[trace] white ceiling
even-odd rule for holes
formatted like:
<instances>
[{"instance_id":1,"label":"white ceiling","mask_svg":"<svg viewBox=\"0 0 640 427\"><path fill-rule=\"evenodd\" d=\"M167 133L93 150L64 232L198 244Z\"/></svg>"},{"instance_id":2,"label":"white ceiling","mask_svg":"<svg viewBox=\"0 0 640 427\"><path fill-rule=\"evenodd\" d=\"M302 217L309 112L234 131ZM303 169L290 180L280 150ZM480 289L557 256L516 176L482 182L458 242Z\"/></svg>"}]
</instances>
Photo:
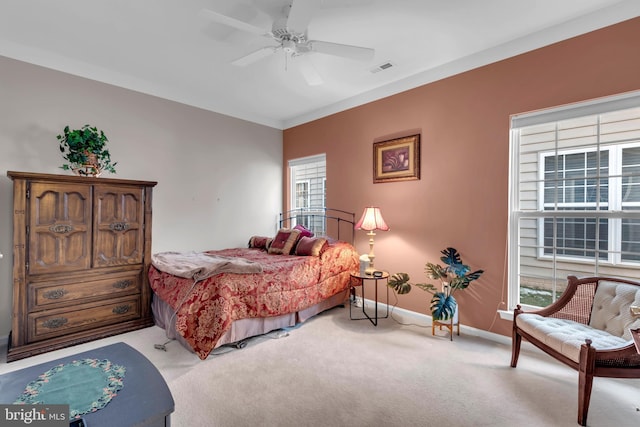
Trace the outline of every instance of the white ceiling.
<instances>
[{"instance_id":1,"label":"white ceiling","mask_svg":"<svg viewBox=\"0 0 640 427\"><path fill-rule=\"evenodd\" d=\"M202 9L211 9L267 29L290 0L0 0L0 55L58 70L277 128L284 129L460 72L584 33L640 15L640 0L317 0L323 4L308 26L309 39L375 48L374 60L364 62L312 52L307 57L324 81L322 85L308 86L294 60L287 60L282 51L243 67L232 65L232 61L271 43L265 38L214 22L201 13ZM375 74L369 70L389 60L395 66Z\"/></svg>"}]
</instances>

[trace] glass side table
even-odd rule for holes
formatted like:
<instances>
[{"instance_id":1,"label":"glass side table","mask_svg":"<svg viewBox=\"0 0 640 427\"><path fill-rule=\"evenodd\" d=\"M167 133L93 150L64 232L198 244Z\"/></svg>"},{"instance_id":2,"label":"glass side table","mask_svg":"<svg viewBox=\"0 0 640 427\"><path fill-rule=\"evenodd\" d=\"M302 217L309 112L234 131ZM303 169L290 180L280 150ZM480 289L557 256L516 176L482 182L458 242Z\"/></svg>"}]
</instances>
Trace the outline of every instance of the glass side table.
<instances>
[{"instance_id":1,"label":"glass side table","mask_svg":"<svg viewBox=\"0 0 640 427\"><path fill-rule=\"evenodd\" d=\"M350 320L361 320L368 319L376 327L378 323L378 319L389 317L389 308L388 304L389 300L389 290L388 283L389 273L385 271L382 271L380 276L370 275L358 272L351 273L350 281L351 295L355 298L355 289L360 286L361 290L361 296L363 301L362 306L362 311L365 317L353 317L352 308L353 303L350 303ZM378 312L378 281L383 281L386 291L386 312L384 317L379 317ZM373 316L367 313L364 301L365 299L365 288L371 285L372 283L374 287L374 311Z\"/></svg>"}]
</instances>

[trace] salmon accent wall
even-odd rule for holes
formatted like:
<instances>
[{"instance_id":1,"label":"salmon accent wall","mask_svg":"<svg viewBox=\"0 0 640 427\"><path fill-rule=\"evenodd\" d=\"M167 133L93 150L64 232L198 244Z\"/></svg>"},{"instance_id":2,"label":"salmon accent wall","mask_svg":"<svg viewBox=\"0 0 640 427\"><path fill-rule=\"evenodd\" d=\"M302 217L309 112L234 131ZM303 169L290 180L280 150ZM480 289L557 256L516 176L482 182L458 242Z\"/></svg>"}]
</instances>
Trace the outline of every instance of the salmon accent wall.
<instances>
[{"instance_id":1,"label":"salmon accent wall","mask_svg":"<svg viewBox=\"0 0 640 427\"><path fill-rule=\"evenodd\" d=\"M511 335L511 322L498 318L497 309L507 309L507 234L508 212L509 136L510 115L636 90L640 88L640 17L425 85L417 88L292 128L284 130L284 165L291 159L322 153L327 155L327 205L331 207L354 211L358 218L365 206L378 205L391 231L377 233L375 241L376 267L392 272L408 272L413 281L425 282L424 263L439 261L440 250L448 246L457 248L465 262L473 269L483 268L485 272L481 279L457 294L461 324L503 335ZM421 180L373 184L373 142L416 133L421 133ZM414 287L409 294L399 296L399 307L427 314L430 295ZM366 233L356 231L356 246L360 253L368 253ZM285 171L284 200L289 200L289 185Z\"/></svg>"}]
</instances>

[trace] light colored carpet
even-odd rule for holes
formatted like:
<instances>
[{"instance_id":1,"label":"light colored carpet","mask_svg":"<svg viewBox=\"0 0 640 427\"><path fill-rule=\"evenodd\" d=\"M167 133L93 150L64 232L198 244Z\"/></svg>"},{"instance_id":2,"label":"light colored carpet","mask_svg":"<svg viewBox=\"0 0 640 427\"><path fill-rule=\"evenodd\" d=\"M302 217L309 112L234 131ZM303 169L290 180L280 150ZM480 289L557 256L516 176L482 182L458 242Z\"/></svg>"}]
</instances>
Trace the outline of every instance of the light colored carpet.
<instances>
[{"instance_id":1,"label":"light colored carpet","mask_svg":"<svg viewBox=\"0 0 640 427\"><path fill-rule=\"evenodd\" d=\"M382 319L376 328L366 320L350 321L348 308L335 308L286 333L274 333L252 339L244 349L223 348L203 362L175 342L168 343L166 352L153 349L153 344L165 343L164 330L154 327L6 364L0 364L0 373L118 341L124 341L142 352L158 367L171 389L177 407L172 418L172 427L193 426L235 427L250 426L392 426L577 426L577 373L527 344L523 345L518 367L510 368L510 345L463 333L451 342L445 332L433 338L430 328L402 325L391 319ZM640 380L595 379L588 419L588 426L640 426Z\"/></svg>"}]
</instances>

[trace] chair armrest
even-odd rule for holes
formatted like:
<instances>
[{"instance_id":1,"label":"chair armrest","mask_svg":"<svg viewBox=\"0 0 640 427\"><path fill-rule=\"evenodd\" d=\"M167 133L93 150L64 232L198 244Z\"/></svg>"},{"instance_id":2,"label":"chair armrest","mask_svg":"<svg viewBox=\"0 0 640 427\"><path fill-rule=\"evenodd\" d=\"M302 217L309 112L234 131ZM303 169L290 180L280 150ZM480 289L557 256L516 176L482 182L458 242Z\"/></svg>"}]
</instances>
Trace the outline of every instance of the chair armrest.
<instances>
[{"instance_id":1,"label":"chair armrest","mask_svg":"<svg viewBox=\"0 0 640 427\"><path fill-rule=\"evenodd\" d=\"M630 367L640 368L640 355L636 349L634 343L631 343L623 347L611 349L596 350L595 355L596 366L631 368Z\"/></svg>"},{"instance_id":2,"label":"chair armrest","mask_svg":"<svg viewBox=\"0 0 640 427\"><path fill-rule=\"evenodd\" d=\"M636 329L630 329L633 340L634 340L636 350L640 355L640 328Z\"/></svg>"}]
</instances>

